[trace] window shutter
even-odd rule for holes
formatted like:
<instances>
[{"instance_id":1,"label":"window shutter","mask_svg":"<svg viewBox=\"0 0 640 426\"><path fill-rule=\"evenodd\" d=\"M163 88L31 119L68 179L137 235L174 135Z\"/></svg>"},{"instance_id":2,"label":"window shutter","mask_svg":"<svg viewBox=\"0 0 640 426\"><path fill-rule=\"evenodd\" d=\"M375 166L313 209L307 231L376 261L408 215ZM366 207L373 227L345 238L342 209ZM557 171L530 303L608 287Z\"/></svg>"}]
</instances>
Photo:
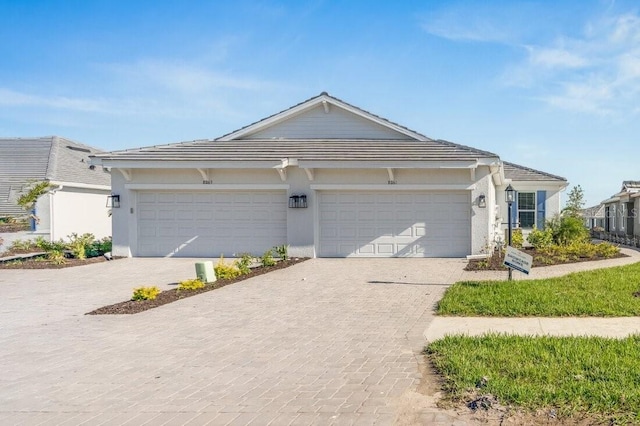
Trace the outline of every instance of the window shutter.
<instances>
[{"instance_id":1,"label":"window shutter","mask_svg":"<svg viewBox=\"0 0 640 426\"><path fill-rule=\"evenodd\" d=\"M511 223L513 228L516 228L518 223L518 196L517 191L515 194L514 201L512 204L511 219L510 217Z\"/></svg>"},{"instance_id":2,"label":"window shutter","mask_svg":"<svg viewBox=\"0 0 640 426\"><path fill-rule=\"evenodd\" d=\"M536 225L538 229L544 229L545 222L546 198L546 191L542 190L537 191L537 221Z\"/></svg>"}]
</instances>

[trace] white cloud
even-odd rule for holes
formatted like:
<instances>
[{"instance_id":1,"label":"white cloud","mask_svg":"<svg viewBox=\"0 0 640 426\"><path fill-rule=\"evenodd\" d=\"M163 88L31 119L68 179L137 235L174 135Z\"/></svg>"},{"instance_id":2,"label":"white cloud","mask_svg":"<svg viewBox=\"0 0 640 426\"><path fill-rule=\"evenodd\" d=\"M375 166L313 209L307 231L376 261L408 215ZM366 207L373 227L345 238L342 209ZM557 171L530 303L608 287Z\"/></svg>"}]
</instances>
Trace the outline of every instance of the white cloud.
<instances>
[{"instance_id":1,"label":"white cloud","mask_svg":"<svg viewBox=\"0 0 640 426\"><path fill-rule=\"evenodd\" d=\"M559 38L546 45L526 46L527 56L521 63L510 66L503 76L503 82L508 85L519 86L536 92L532 97L543 101L552 107L576 112L603 115L618 115L625 116L637 114L638 106L637 95L640 89L640 16L627 14L620 16L603 18L587 24L582 35L570 38L566 37Z\"/></svg>"},{"instance_id":2,"label":"white cloud","mask_svg":"<svg viewBox=\"0 0 640 426\"><path fill-rule=\"evenodd\" d=\"M76 98L61 96L46 96L34 95L20 92L6 88L0 88L0 105L9 106L42 107L77 111L80 112L105 112L109 110L107 103L103 100L99 100L82 98Z\"/></svg>"},{"instance_id":3,"label":"white cloud","mask_svg":"<svg viewBox=\"0 0 640 426\"><path fill-rule=\"evenodd\" d=\"M540 48L540 49L529 47L529 59L530 63L539 66L549 68L580 68L584 67L588 64L588 60L579 54L573 53L565 49L559 48Z\"/></svg>"}]
</instances>

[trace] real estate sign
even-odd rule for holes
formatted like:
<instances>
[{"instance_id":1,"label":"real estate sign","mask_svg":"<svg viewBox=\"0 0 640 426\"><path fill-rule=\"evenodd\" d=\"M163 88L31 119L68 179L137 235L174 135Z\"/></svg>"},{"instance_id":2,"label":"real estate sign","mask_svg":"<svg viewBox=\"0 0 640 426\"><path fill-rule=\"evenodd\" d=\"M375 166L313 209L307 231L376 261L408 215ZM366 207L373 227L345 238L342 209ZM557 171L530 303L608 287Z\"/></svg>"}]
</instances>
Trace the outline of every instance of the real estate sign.
<instances>
[{"instance_id":1,"label":"real estate sign","mask_svg":"<svg viewBox=\"0 0 640 426\"><path fill-rule=\"evenodd\" d=\"M532 266L533 257L510 246L507 246L503 264L504 265L512 269L517 270L528 275Z\"/></svg>"}]
</instances>

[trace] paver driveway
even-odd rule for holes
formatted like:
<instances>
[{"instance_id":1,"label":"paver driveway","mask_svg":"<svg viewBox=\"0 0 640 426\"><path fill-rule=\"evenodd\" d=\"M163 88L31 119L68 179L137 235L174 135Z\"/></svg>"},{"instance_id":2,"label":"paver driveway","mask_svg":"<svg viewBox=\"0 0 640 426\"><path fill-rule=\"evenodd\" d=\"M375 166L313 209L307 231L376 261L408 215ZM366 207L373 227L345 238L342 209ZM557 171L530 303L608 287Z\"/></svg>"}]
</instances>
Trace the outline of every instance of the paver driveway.
<instances>
[{"instance_id":1,"label":"paver driveway","mask_svg":"<svg viewBox=\"0 0 640 426\"><path fill-rule=\"evenodd\" d=\"M130 298L133 286L158 284L162 287L193 275L193 259L124 259L113 262L60 270L0 271L0 424L204 424L393 424L402 409L403 399L419 382L418 355L424 344L422 335L436 302L447 284L457 280L465 263L462 259L314 259L295 266L132 316L84 316L91 309ZM413 417L404 413L404 422Z\"/></svg>"}]
</instances>

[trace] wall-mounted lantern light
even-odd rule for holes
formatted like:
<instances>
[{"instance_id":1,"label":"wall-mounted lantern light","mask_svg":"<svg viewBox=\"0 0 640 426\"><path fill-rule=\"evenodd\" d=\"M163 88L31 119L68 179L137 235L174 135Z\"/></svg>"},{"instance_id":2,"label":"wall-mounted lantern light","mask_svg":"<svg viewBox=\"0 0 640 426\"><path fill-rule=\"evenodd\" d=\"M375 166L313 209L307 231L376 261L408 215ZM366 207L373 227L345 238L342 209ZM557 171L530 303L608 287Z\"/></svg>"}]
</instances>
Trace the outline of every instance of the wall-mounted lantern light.
<instances>
[{"instance_id":1,"label":"wall-mounted lantern light","mask_svg":"<svg viewBox=\"0 0 640 426\"><path fill-rule=\"evenodd\" d=\"M288 207L291 208L307 208L307 196L305 195L294 195L289 197L289 203Z\"/></svg>"},{"instance_id":2,"label":"wall-mounted lantern light","mask_svg":"<svg viewBox=\"0 0 640 426\"><path fill-rule=\"evenodd\" d=\"M480 194L478 198L478 207L482 208L486 208L486 197L484 194Z\"/></svg>"},{"instance_id":3,"label":"wall-mounted lantern light","mask_svg":"<svg viewBox=\"0 0 640 426\"><path fill-rule=\"evenodd\" d=\"M118 195L109 195L111 196L107 196L106 208L107 207L116 208L120 208L120 196Z\"/></svg>"}]
</instances>

